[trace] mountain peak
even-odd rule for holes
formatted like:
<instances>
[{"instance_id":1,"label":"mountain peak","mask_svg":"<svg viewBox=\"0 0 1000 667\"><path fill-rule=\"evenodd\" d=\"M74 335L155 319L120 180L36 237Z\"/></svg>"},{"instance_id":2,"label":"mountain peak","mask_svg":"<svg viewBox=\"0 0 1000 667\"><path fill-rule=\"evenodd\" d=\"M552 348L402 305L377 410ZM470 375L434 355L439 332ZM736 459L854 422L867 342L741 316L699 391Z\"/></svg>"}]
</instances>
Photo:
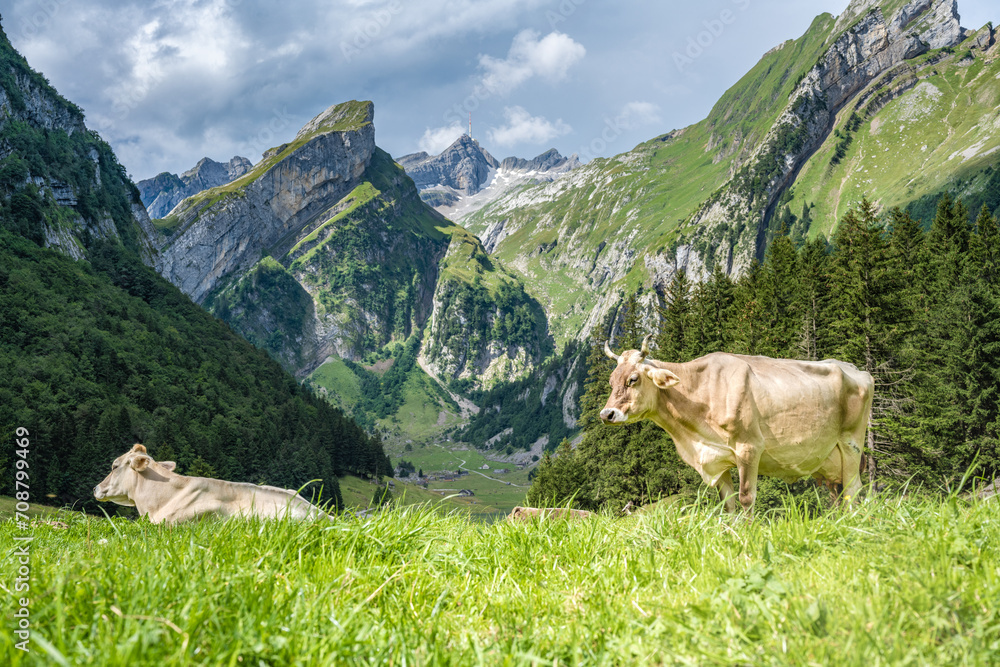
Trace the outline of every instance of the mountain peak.
<instances>
[{"instance_id":1,"label":"mountain peak","mask_svg":"<svg viewBox=\"0 0 1000 667\"><path fill-rule=\"evenodd\" d=\"M431 156L424 152L402 156L396 160L420 189L441 185L461 191L467 195L475 194L487 183L491 176L491 170L495 170L500 166L498 161L475 140L467 134L463 134L437 156Z\"/></svg>"},{"instance_id":2,"label":"mountain peak","mask_svg":"<svg viewBox=\"0 0 1000 667\"><path fill-rule=\"evenodd\" d=\"M351 100L351 101L332 105L305 124L296 135L296 140L318 132L324 132L356 130L374 122L374 104L370 101L363 101Z\"/></svg>"},{"instance_id":3,"label":"mountain peak","mask_svg":"<svg viewBox=\"0 0 1000 667\"><path fill-rule=\"evenodd\" d=\"M530 160L514 157L507 157L501 162L500 169L514 171L536 171L559 172L568 171L580 165L579 157L575 154L568 158L563 156L555 148L551 148Z\"/></svg>"},{"instance_id":4,"label":"mountain peak","mask_svg":"<svg viewBox=\"0 0 1000 667\"><path fill-rule=\"evenodd\" d=\"M202 158L194 167L179 175L164 172L152 178L143 180L137 183L141 198L150 216L155 219L166 217L176 204L186 198L208 189L226 184L250 171L253 167L253 163L245 157L235 156L226 163L217 162L208 157Z\"/></svg>"}]
</instances>

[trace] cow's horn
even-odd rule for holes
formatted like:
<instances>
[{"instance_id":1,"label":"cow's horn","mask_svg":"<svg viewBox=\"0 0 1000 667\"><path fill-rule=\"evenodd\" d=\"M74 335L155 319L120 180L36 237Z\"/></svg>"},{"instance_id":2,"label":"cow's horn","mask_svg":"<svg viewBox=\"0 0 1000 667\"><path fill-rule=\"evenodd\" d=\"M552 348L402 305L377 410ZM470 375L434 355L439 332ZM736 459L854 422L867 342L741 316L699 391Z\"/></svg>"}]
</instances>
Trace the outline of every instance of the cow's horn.
<instances>
[{"instance_id":1,"label":"cow's horn","mask_svg":"<svg viewBox=\"0 0 1000 667\"><path fill-rule=\"evenodd\" d=\"M640 353L640 361L645 359L650 352L649 346L649 342L653 335L648 333L644 338L642 342Z\"/></svg>"},{"instance_id":2,"label":"cow's horn","mask_svg":"<svg viewBox=\"0 0 1000 667\"><path fill-rule=\"evenodd\" d=\"M619 363L621 362L621 356L614 354L609 345L609 341L605 341L604 348L605 354L610 358L614 360Z\"/></svg>"}]
</instances>

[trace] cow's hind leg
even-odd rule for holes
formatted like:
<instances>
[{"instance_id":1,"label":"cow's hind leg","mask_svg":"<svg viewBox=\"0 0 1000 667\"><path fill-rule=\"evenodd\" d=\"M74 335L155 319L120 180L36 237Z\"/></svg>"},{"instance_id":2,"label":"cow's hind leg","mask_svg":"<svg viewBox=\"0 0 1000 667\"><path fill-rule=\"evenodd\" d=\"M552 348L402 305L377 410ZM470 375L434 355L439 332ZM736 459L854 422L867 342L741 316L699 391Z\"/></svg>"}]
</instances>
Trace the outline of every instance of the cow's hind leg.
<instances>
[{"instance_id":1,"label":"cow's hind leg","mask_svg":"<svg viewBox=\"0 0 1000 667\"><path fill-rule=\"evenodd\" d=\"M860 492L862 486L860 469L862 457L861 441L856 440L852 433L846 438L841 440L837 445L841 455L842 467L841 478L843 491L841 500L849 504L856 500Z\"/></svg>"},{"instance_id":2,"label":"cow's hind leg","mask_svg":"<svg viewBox=\"0 0 1000 667\"><path fill-rule=\"evenodd\" d=\"M749 459L738 459L737 467L739 474L739 501L748 516L752 517L754 504L756 496L759 461L760 457L759 454Z\"/></svg>"},{"instance_id":3,"label":"cow's hind leg","mask_svg":"<svg viewBox=\"0 0 1000 667\"><path fill-rule=\"evenodd\" d=\"M719 491L721 500L725 503L725 508L728 513L734 513L736 510L736 492L732 480L730 470L726 470L719 479L716 485Z\"/></svg>"}]
</instances>

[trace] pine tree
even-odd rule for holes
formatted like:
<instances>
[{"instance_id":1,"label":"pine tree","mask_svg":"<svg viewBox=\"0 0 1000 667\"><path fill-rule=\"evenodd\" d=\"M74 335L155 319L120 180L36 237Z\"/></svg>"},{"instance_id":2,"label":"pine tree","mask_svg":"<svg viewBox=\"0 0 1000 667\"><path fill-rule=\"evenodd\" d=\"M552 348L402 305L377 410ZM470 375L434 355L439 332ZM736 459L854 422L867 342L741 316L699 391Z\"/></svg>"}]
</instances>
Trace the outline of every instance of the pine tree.
<instances>
[{"instance_id":1,"label":"pine tree","mask_svg":"<svg viewBox=\"0 0 1000 667\"><path fill-rule=\"evenodd\" d=\"M827 319L826 306L829 300L829 258L825 239L815 239L806 243L800 251L798 264L800 287L798 298L798 307L800 314L800 327L795 349L798 358L815 361L827 356L821 352L827 346L823 339L827 328Z\"/></svg>"},{"instance_id":2,"label":"pine tree","mask_svg":"<svg viewBox=\"0 0 1000 667\"><path fill-rule=\"evenodd\" d=\"M914 443L924 454L928 476L943 477L956 472L968 458L965 378L967 345L970 337L970 290L967 281L967 252L971 235L966 208L946 195L939 202L935 217L925 239L927 261L923 267L925 274L926 307L914 330L912 349L916 364L913 419Z\"/></svg>"},{"instance_id":3,"label":"pine tree","mask_svg":"<svg viewBox=\"0 0 1000 667\"><path fill-rule=\"evenodd\" d=\"M763 332L759 351L767 356L778 357L791 357L794 353L795 343L801 327L799 312L799 289L797 255L794 245L788 235L786 227L782 227L768 246L758 293L763 324Z\"/></svg>"},{"instance_id":4,"label":"pine tree","mask_svg":"<svg viewBox=\"0 0 1000 667\"><path fill-rule=\"evenodd\" d=\"M762 354L766 323L766 314L764 310L761 297L764 268L755 260L744 275L737 282L733 291L733 335L730 352L753 355Z\"/></svg>"},{"instance_id":5,"label":"pine tree","mask_svg":"<svg viewBox=\"0 0 1000 667\"><path fill-rule=\"evenodd\" d=\"M589 350L585 361L587 372L580 401L580 415L579 424L585 434L602 425L599 415L600 410L604 407L610 394L608 379L615 367L615 362L606 356L603 348L605 341L610 341L615 312L605 319L602 326L595 328L590 341Z\"/></svg>"},{"instance_id":6,"label":"pine tree","mask_svg":"<svg viewBox=\"0 0 1000 667\"><path fill-rule=\"evenodd\" d=\"M593 501L590 490L591 482L584 467L579 463L576 451L568 440L563 440L554 454L545 453L536 470L534 479L526 497L526 503L533 507L564 507L568 505L582 509L596 509L597 505Z\"/></svg>"},{"instance_id":7,"label":"pine tree","mask_svg":"<svg viewBox=\"0 0 1000 667\"><path fill-rule=\"evenodd\" d=\"M671 361L686 361L692 358L691 349L695 331L692 319L691 284L683 270L676 270L666 293L666 306L660 311L661 322L659 335L655 338L658 358Z\"/></svg>"},{"instance_id":8,"label":"pine tree","mask_svg":"<svg viewBox=\"0 0 1000 667\"><path fill-rule=\"evenodd\" d=\"M969 239L969 255L966 263L964 280L967 294L967 318L959 346L964 350L963 363L965 374L961 385L964 408L966 441L959 469L970 464L975 456L989 480L1000 474L1000 353L1000 288L998 271L1000 258L1000 229L996 220L984 205L977 218L974 231Z\"/></svg>"},{"instance_id":9,"label":"pine tree","mask_svg":"<svg viewBox=\"0 0 1000 667\"><path fill-rule=\"evenodd\" d=\"M694 307L697 312L697 324L700 332L698 349L694 351L695 357L717 351L730 351L733 335L734 284L716 262L708 279L695 288Z\"/></svg>"},{"instance_id":10,"label":"pine tree","mask_svg":"<svg viewBox=\"0 0 1000 667\"><path fill-rule=\"evenodd\" d=\"M885 422L903 409L891 388L898 387L906 370L901 368L897 353L903 343L898 323L900 312L899 281L890 262L888 245L874 205L864 198L857 209L849 211L842 220L834 237L834 251L831 261L831 292L830 329L834 336L830 344L831 352L836 358L853 363L873 376L875 383L875 393L867 445L866 463L870 482L881 472L880 467L894 475L905 476L908 472L905 459L900 452L900 444L892 440Z\"/></svg>"}]
</instances>

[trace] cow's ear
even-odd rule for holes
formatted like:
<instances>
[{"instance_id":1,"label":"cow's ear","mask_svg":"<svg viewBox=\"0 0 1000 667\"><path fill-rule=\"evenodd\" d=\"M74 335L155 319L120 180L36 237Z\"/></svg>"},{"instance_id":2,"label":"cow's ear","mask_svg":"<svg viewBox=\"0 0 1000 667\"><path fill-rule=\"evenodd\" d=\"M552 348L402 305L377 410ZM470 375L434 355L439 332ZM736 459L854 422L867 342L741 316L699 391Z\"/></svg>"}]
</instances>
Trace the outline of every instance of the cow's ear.
<instances>
[{"instance_id":1,"label":"cow's ear","mask_svg":"<svg viewBox=\"0 0 1000 667\"><path fill-rule=\"evenodd\" d=\"M146 453L147 451L146 447L144 445L140 444L136 443L138 444L134 444L133 448L130 450L133 452L137 452Z\"/></svg>"},{"instance_id":2,"label":"cow's ear","mask_svg":"<svg viewBox=\"0 0 1000 667\"><path fill-rule=\"evenodd\" d=\"M676 384L680 381L679 377L667 369L655 368L650 367L646 371L647 376L659 389L664 389Z\"/></svg>"},{"instance_id":3,"label":"cow's ear","mask_svg":"<svg viewBox=\"0 0 1000 667\"><path fill-rule=\"evenodd\" d=\"M141 454L132 458L130 465L133 469L139 472L145 470L152 461L152 458L146 455L141 455Z\"/></svg>"},{"instance_id":4,"label":"cow's ear","mask_svg":"<svg viewBox=\"0 0 1000 667\"><path fill-rule=\"evenodd\" d=\"M161 461L157 463L168 471L173 471L176 467L176 463L173 461Z\"/></svg>"}]
</instances>

